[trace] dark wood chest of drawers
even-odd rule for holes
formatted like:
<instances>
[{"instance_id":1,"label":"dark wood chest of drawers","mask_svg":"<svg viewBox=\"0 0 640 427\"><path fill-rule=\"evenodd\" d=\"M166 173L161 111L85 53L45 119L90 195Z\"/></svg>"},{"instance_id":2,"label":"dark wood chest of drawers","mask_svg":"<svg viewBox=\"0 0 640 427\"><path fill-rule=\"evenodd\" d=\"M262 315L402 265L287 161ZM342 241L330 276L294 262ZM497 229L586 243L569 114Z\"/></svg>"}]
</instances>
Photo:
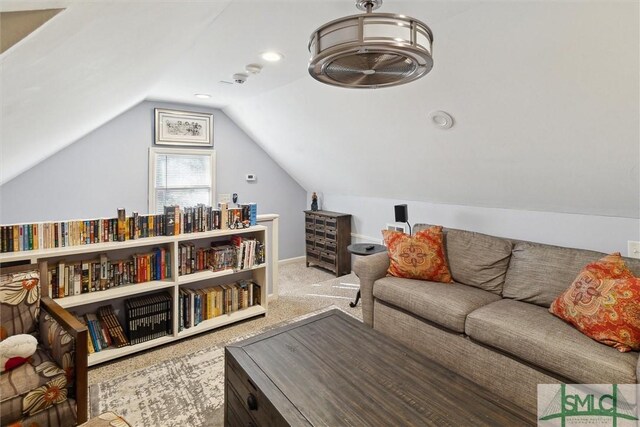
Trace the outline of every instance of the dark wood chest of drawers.
<instances>
[{"instance_id":1,"label":"dark wood chest of drawers","mask_svg":"<svg viewBox=\"0 0 640 427\"><path fill-rule=\"evenodd\" d=\"M351 215L342 213L326 211L305 211L306 258L307 267L313 264L332 271L338 276L351 273L351 256L346 247L351 243Z\"/></svg>"}]
</instances>

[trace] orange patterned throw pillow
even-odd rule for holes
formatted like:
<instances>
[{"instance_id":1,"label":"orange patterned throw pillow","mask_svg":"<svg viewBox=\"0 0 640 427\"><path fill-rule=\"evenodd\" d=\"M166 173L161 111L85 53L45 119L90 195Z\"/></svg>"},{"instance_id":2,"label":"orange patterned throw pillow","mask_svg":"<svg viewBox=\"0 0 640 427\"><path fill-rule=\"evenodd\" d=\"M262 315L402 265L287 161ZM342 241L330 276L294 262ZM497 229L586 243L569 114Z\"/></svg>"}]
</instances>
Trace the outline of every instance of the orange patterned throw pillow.
<instances>
[{"instance_id":1,"label":"orange patterned throw pillow","mask_svg":"<svg viewBox=\"0 0 640 427\"><path fill-rule=\"evenodd\" d=\"M390 260L388 275L405 278L450 283L452 279L444 252L442 226L432 226L411 236L401 232L386 230L382 231L384 240L387 247Z\"/></svg>"},{"instance_id":2,"label":"orange patterned throw pillow","mask_svg":"<svg viewBox=\"0 0 640 427\"><path fill-rule=\"evenodd\" d=\"M579 274L570 287L551 304L549 311L553 314L573 325L584 334L604 344L615 347L621 352L640 350L640 279L633 276L624 263L619 253L614 253L586 266Z\"/></svg>"}]
</instances>

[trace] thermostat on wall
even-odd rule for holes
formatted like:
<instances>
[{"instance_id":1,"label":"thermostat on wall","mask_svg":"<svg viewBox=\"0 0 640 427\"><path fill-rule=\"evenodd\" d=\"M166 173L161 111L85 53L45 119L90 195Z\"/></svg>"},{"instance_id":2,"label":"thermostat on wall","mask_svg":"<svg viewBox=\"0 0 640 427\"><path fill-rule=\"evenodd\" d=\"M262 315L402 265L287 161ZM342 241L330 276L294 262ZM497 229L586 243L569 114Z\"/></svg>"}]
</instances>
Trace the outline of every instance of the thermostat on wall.
<instances>
[{"instance_id":1,"label":"thermostat on wall","mask_svg":"<svg viewBox=\"0 0 640 427\"><path fill-rule=\"evenodd\" d=\"M247 174L246 177L246 181L256 181L257 178L255 174Z\"/></svg>"}]
</instances>

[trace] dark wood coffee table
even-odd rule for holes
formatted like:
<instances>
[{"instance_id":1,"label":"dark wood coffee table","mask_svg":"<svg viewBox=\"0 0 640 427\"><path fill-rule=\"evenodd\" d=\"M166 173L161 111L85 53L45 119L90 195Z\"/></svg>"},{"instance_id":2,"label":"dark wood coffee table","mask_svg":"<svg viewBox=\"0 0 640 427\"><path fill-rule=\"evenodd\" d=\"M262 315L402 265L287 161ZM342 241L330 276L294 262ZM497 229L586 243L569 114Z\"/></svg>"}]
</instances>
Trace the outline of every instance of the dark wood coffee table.
<instances>
[{"instance_id":1,"label":"dark wood coffee table","mask_svg":"<svg viewBox=\"0 0 640 427\"><path fill-rule=\"evenodd\" d=\"M535 425L535 417L394 341L338 310L333 310L226 347L225 356L225 426L431 426L508 426Z\"/></svg>"}]
</instances>

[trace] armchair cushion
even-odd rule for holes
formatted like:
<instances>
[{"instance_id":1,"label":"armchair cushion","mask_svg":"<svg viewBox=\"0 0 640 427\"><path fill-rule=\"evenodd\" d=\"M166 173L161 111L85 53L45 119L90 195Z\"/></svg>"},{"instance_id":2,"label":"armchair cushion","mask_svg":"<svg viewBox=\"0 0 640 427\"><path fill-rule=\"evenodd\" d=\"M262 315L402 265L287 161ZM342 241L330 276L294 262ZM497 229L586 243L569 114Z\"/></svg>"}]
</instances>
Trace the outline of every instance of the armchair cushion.
<instances>
[{"instance_id":1,"label":"armchair cushion","mask_svg":"<svg viewBox=\"0 0 640 427\"><path fill-rule=\"evenodd\" d=\"M19 334L28 334L32 333L36 330L40 304L40 297L39 274L38 270L31 270L2 274L0 277L0 315L1 319L0 328L0 340Z\"/></svg>"},{"instance_id":2,"label":"armchair cushion","mask_svg":"<svg viewBox=\"0 0 640 427\"><path fill-rule=\"evenodd\" d=\"M39 348L34 355L30 358L29 362L1 375L0 380L0 409L3 419L10 420L18 420L25 416L31 416L52 406L64 402L67 398L67 378L64 370L59 367L51 359L45 349Z\"/></svg>"}]
</instances>

